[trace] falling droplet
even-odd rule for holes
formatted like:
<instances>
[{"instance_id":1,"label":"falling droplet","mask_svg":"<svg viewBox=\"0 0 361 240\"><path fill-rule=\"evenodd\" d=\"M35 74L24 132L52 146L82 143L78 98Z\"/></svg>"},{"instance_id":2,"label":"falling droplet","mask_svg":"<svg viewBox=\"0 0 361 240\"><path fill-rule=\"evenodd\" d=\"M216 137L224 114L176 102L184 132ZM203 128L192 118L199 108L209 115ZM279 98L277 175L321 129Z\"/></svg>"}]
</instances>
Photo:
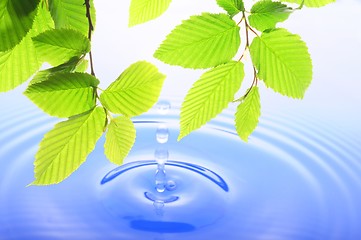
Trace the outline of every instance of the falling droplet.
<instances>
[{"instance_id":1,"label":"falling droplet","mask_svg":"<svg viewBox=\"0 0 361 240\"><path fill-rule=\"evenodd\" d=\"M164 165L159 165L158 163L158 168L156 172L155 177L156 190L159 192L164 192L166 187L166 174L164 169Z\"/></svg>"},{"instance_id":2,"label":"falling droplet","mask_svg":"<svg viewBox=\"0 0 361 240\"><path fill-rule=\"evenodd\" d=\"M160 124L157 129L156 134L156 138L158 143L166 143L168 140L169 136L169 132L168 128L166 124Z\"/></svg>"},{"instance_id":3,"label":"falling droplet","mask_svg":"<svg viewBox=\"0 0 361 240\"><path fill-rule=\"evenodd\" d=\"M170 103L169 102L165 100L162 100L157 103L156 108L159 114L164 115L166 115L169 111L171 107Z\"/></svg>"},{"instance_id":4,"label":"falling droplet","mask_svg":"<svg viewBox=\"0 0 361 240\"><path fill-rule=\"evenodd\" d=\"M168 159L169 157L169 153L167 149L162 147L161 148L157 148L154 153L156 162L160 165L164 165Z\"/></svg>"}]
</instances>

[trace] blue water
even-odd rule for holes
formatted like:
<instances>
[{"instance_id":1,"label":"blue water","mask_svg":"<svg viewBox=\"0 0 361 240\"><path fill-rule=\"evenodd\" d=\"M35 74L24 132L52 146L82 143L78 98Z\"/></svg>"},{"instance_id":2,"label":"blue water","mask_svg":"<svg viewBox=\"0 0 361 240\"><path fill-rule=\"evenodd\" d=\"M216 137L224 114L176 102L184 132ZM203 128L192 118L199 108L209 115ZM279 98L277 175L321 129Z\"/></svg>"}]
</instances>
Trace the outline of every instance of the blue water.
<instances>
[{"instance_id":1,"label":"blue water","mask_svg":"<svg viewBox=\"0 0 361 240\"><path fill-rule=\"evenodd\" d=\"M0 119L0 240L55 239L135 239L174 240L183 239L294 239L361 239L361 166L360 139L348 128L343 129L337 128L329 121L318 119L302 114L281 112L263 113L260 124L248 143L242 142L234 131L232 111L226 111L205 127L191 134L180 142L176 141L179 132L178 121L179 110L175 107L165 116L154 110L134 120L137 130L136 143L124 165L119 167L109 163L103 153L104 137L100 140L94 151L76 173L60 184L47 187L24 187L33 180L33 160L42 136L56 123L58 119L48 117L29 103L14 109L2 108ZM156 157L165 156L164 175L155 176L157 168ZM163 191L157 191L156 180L164 184ZM167 151L165 155L158 152Z\"/></svg>"}]
</instances>

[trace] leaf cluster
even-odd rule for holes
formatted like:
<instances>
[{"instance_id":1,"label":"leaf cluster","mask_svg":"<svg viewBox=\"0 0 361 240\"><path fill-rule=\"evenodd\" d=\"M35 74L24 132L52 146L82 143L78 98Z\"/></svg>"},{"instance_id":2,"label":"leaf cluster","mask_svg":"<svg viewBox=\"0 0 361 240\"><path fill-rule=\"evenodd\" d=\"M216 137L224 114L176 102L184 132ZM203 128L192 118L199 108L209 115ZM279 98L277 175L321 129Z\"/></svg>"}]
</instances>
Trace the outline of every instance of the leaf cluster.
<instances>
[{"instance_id":1,"label":"leaf cluster","mask_svg":"<svg viewBox=\"0 0 361 240\"><path fill-rule=\"evenodd\" d=\"M42 139L35 161L35 185L47 185L61 182L79 167L95 147L98 140L106 131L104 153L112 163L121 164L133 146L136 136L136 130L130 118L148 111L158 99L165 77L153 64L145 61L139 61L130 65L103 91L98 86L100 82L94 72L91 50L91 38L96 22L93 0L1 0L0 5L0 92L10 91L31 78L24 94L41 109L49 115L65 119L57 124ZM240 137L246 141L257 125L261 114L261 103L258 83L262 81L264 85L283 95L295 98L302 98L312 79L312 61L306 45L299 36L279 27L279 23L285 21L295 11L304 7L320 7L334 0L286 0L282 1L262 0L257 2L248 10L242 0L215 0L224 11L219 13L204 13L190 17L174 28L154 53L154 57L168 64L195 69L206 69L204 73L194 84L186 96L181 108L179 140L202 126L215 117L232 103L238 104L235 114L235 128ZM165 12L171 4L171 0L131 0L129 11L129 26L134 26L156 18ZM234 99L243 84L246 74L244 61L246 52L250 53L253 69L253 81L245 93L239 98ZM293 8L285 2L299 4L298 8ZM44 62L52 66L47 69L41 69ZM240 57L235 56L241 52Z\"/></svg>"},{"instance_id":2,"label":"leaf cluster","mask_svg":"<svg viewBox=\"0 0 361 240\"><path fill-rule=\"evenodd\" d=\"M146 112L158 99L165 76L151 63L144 61L137 62L128 67L106 90L100 90L98 86L100 82L95 75L90 57L91 73L87 72L89 62L86 57L91 54L91 35L96 22L94 5L92 1L76 0L47 0L37 1L3 0L0 5L0 91L4 92L13 89L26 81L33 75L24 94L41 109L49 115L66 119L59 123L43 137L34 162L35 179L33 185L47 185L61 182L77 169L86 159L88 155L94 148L99 138L106 132L105 154L112 163L121 164L133 146L136 136L136 130L130 118ZM53 66L47 69L39 69L45 62Z\"/></svg>"},{"instance_id":3,"label":"leaf cluster","mask_svg":"<svg viewBox=\"0 0 361 240\"><path fill-rule=\"evenodd\" d=\"M258 83L263 82L265 86L272 89L276 92L289 97L302 99L312 80L312 61L306 45L298 35L291 33L286 29L278 27L279 23L288 19L291 14L304 6L317 7L325 5L334 0L298 0L281 2L269 0L256 1L248 11L242 0L217 0L217 4L227 13L203 13L199 15L192 16L173 29L154 53L154 57L168 64L197 69L207 69L205 73L195 82L183 101L180 116L180 129L179 140L205 124L220 113L231 104L238 104L235 114L235 128L239 135L245 142L257 126L261 112L261 104ZM235 97L239 92L245 77L244 63L246 51L250 53L253 70L252 84L240 98ZM300 4L296 9L283 2L291 2ZM241 51L241 57L235 56Z\"/></svg>"}]
</instances>

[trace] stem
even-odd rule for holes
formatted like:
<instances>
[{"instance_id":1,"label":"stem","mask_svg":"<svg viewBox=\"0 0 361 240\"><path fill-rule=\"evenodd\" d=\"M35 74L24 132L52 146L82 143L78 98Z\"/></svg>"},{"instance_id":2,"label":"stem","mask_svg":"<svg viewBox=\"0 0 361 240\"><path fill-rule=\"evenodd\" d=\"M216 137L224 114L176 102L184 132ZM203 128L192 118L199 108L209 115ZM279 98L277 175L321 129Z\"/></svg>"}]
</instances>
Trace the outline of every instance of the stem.
<instances>
[{"instance_id":1,"label":"stem","mask_svg":"<svg viewBox=\"0 0 361 240\"><path fill-rule=\"evenodd\" d=\"M245 29L246 39L246 43L244 51L238 61L240 61L242 60L244 56L246 51L249 50L250 45L249 32L250 31L251 31L257 36L259 36L257 32L248 24L245 14L245 12L242 12L243 16L240 22L238 23L241 23L244 19ZM253 75L254 73L253 81L250 87L243 96L235 100L232 101L234 102L243 101L247 96L251 90L253 88L251 87L257 86L258 82L257 73L255 66L253 64Z\"/></svg>"},{"instance_id":2,"label":"stem","mask_svg":"<svg viewBox=\"0 0 361 240\"><path fill-rule=\"evenodd\" d=\"M86 16L88 20L89 25L88 34L88 38L90 42L91 40L92 32L94 29L93 23L92 22L90 10L91 8L90 4L90 0L85 0L86 12ZM94 68L93 63L92 52L90 49L89 54L90 62L91 74L91 75L95 76Z\"/></svg>"}]
</instances>

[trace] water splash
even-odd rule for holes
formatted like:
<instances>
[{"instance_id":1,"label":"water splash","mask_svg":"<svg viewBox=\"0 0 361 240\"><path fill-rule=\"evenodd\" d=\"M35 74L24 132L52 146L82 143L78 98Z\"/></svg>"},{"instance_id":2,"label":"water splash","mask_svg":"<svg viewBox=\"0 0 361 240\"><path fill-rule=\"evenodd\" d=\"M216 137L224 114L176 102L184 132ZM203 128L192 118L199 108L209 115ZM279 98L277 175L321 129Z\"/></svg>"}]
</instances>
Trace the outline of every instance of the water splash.
<instances>
[{"instance_id":1,"label":"water splash","mask_svg":"<svg viewBox=\"0 0 361 240\"><path fill-rule=\"evenodd\" d=\"M352 133L336 128L326 121L315 121L296 115L263 115L260 125L247 144L243 144L234 132L232 115L226 111L208 125L179 142L174 137L178 135L177 108L169 107L166 114L160 115L158 110L134 119L138 134L138 139L125 165L116 168L107 162L103 154L103 137L85 164L73 175L61 184L44 188L25 187L33 178L33 159L43 134L53 126L54 119L47 118L42 114L25 110L18 115L0 115L5 125L0 126L2 130L0 152L1 169L0 173L0 236L6 239L32 239L45 240L50 238L65 239L163 239L251 239L357 239L361 238L359 227L361 211L357 204L361 199L360 175L361 177L359 142ZM165 166L164 192L158 192L155 186L155 172L159 163ZM162 124L167 124L169 139L163 143L158 142L154 132ZM25 128L19 123L24 121L29 125ZM32 119L26 121L28 114ZM14 120L9 121L7 116Z\"/></svg>"}]
</instances>

